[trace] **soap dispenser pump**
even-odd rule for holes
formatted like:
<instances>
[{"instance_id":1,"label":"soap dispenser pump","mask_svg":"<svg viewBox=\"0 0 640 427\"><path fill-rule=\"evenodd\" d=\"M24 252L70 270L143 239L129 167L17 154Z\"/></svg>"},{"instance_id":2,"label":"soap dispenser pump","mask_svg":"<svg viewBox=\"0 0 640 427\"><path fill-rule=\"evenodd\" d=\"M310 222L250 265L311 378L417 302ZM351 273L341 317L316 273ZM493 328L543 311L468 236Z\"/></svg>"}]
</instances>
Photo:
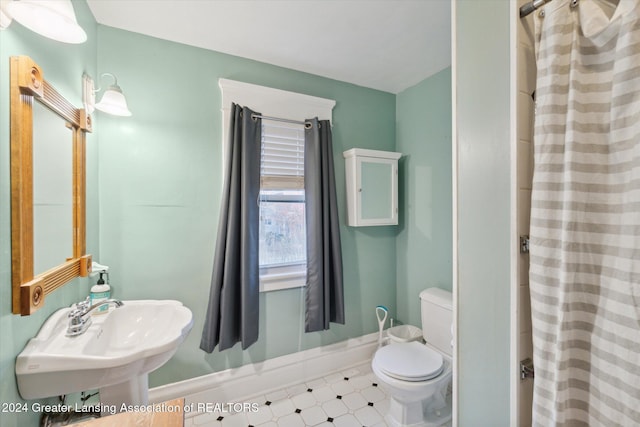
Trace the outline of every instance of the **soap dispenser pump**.
<instances>
[{"instance_id":1,"label":"soap dispenser pump","mask_svg":"<svg viewBox=\"0 0 640 427\"><path fill-rule=\"evenodd\" d=\"M108 283L108 273L105 271L99 271L99 278L96 285L93 286L90 291L90 303L92 306L96 304L109 299L111 293L111 289ZM104 314L108 312L110 307L106 304L92 311L95 314ZM105 274L107 277L107 282L103 279Z\"/></svg>"}]
</instances>

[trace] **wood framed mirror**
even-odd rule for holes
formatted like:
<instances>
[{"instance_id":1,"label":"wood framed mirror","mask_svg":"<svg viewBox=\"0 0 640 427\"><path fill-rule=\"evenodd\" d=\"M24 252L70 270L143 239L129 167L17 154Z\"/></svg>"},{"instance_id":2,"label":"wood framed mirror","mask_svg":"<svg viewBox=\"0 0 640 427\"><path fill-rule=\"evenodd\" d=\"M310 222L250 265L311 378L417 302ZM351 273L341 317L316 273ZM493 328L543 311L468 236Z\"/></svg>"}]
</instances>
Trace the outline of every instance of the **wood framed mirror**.
<instances>
[{"instance_id":1,"label":"wood framed mirror","mask_svg":"<svg viewBox=\"0 0 640 427\"><path fill-rule=\"evenodd\" d=\"M91 256L86 253L86 222L85 205L86 183L86 133L91 131L91 119L83 109L77 109L61 95L43 77L42 69L28 56L10 57L10 97L11 227L12 285L12 310L14 314L29 315L42 307L47 295L77 277L85 277L90 273ZM41 205L54 209L55 213L41 209L38 214L34 214L34 208ZM57 244L48 245L49 251L41 247L47 241ZM51 198L58 192L60 201ZM52 155L57 153L63 153L59 159ZM61 217L58 223L52 217ZM46 260L36 263L37 258Z\"/></svg>"}]
</instances>

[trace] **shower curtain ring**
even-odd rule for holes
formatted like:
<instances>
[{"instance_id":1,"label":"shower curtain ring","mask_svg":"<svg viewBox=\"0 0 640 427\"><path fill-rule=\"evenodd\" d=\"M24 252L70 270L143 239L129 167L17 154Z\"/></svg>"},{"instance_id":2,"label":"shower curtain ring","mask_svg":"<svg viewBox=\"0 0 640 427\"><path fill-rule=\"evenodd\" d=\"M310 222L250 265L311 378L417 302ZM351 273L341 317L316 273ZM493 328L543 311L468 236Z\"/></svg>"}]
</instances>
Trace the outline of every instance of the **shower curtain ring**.
<instances>
[{"instance_id":1,"label":"shower curtain ring","mask_svg":"<svg viewBox=\"0 0 640 427\"><path fill-rule=\"evenodd\" d=\"M579 2L579 0L571 0L570 6L572 7L570 8L574 8L578 6Z\"/></svg>"}]
</instances>

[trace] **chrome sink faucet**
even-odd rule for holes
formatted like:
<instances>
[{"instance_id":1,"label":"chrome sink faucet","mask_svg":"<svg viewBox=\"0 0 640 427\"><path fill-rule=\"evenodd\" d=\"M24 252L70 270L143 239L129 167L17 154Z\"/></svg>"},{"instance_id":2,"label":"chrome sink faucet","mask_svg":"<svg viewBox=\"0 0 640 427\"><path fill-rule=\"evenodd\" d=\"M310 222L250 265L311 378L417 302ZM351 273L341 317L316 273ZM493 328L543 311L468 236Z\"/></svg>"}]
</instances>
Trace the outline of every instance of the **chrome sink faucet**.
<instances>
[{"instance_id":1,"label":"chrome sink faucet","mask_svg":"<svg viewBox=\"0 0 640 427\"><path fill-rule=\"evenodd\" d=\"M74 336L82 334L88 329L92 322L91 316L89 314L94 310L109 304L114 304L116 308L125 305L122 301L115 299L110 299L99 302L93 305L90 305L90 300L88 296L84 301L75 304L73 309L68 314L69 322L66 334L68 336Z\"/></svg>"}]
</instances>

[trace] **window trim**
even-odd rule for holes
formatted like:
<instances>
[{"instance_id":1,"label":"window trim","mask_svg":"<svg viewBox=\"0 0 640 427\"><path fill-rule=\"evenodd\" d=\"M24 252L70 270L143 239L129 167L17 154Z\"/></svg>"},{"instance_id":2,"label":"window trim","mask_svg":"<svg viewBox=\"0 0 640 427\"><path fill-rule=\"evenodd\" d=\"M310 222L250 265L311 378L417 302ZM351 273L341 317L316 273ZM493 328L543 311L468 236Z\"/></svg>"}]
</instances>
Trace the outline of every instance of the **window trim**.
<instances>
[{"instance_id":1,"label":"window trim","mask_svg":"<svg viewBox=\"0 0 640 427\"><path fill-rule=\"evenodd\" d=\"M221 90L222 134L222 152L223 156L222 171L224 175L229 151L227 137L232 103L248 107L264 115L302 121L310 118L317 117L321 120L332 120L332 111L337 101L298 93L221 78L217 82ZM277 271L273 271L274 267L262 268L260 272L260 292L265 292L302 287L306 285L306 264L297 264L298 268L276 267Z\"/></svg>"}]
</instances>

